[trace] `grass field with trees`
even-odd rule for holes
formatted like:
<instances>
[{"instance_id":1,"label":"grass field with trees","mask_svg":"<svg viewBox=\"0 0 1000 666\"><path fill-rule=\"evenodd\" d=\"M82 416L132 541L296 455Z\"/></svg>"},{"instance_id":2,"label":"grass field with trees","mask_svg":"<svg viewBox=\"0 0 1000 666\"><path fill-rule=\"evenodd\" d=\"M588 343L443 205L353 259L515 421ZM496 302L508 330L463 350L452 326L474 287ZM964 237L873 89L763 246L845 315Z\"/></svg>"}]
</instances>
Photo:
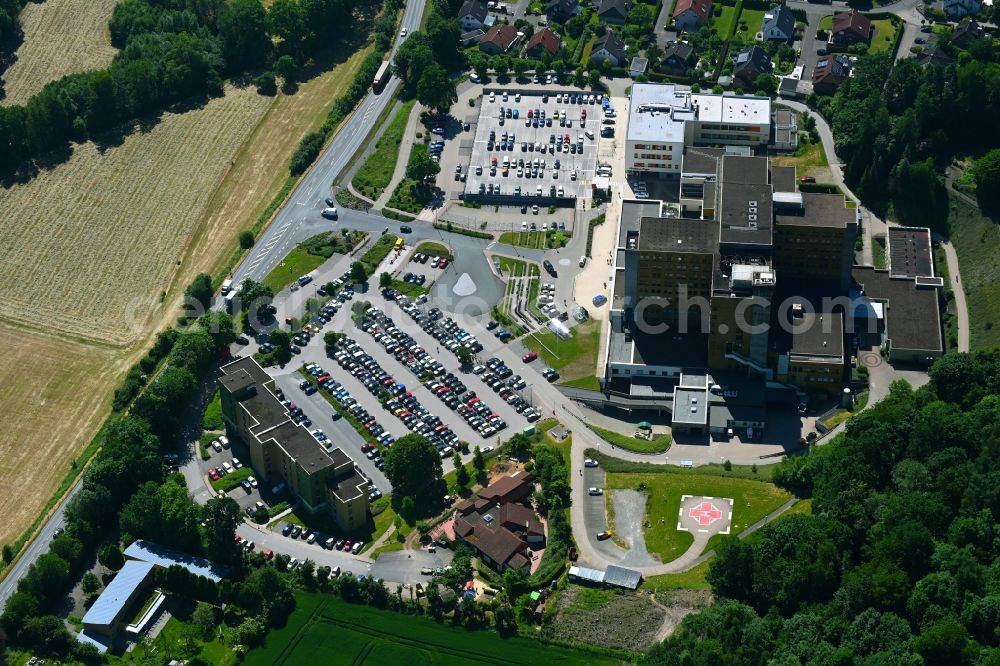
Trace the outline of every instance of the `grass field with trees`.
<instances>
[{"instance_id":1,"label":"grass field with trees","mask_svg":"<svg viewBox=\"0 0 1000 666\"><path fill-rule=\"evenodd\" d=\"M389 184L399 156L400 144L415 100L410 100L403 103L401 107L386 130L376 143L374 151L354 175L352 183L357 190L371 199L376 201Z\"/></svg>"}]
</instances>

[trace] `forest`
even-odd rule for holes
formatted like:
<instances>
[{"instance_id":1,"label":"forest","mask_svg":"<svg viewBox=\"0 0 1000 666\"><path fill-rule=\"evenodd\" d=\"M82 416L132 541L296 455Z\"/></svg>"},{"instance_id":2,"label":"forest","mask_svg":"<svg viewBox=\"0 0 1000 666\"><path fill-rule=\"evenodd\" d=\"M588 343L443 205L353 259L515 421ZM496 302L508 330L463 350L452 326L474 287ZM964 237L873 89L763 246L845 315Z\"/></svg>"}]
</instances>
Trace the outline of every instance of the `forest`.
<instances>
[{"instance_id":1,"label":"forest","mask_svg":"<svg viewBox=\"0 0 1000 666\"><path fill-rule=\"evenodd\" d=\"M660 665L790 664L861 664L1000 665L1000 534L995 516L1000 515L1000 471L995 463L1000 452L1000 352L946 355L932 366L930 383L916 390L901 381L893 384L888 398L853 417L837 440L806 455L787 459L776 471L774 481L802 497L812 497L813 513L777 520L746 541L730 539L711 563L708 578L718 602L701 613L686 618L675 635L649 651L644 663Z\"/></svg>"},{"instance_id":2,"label":"forest","mask_svg":"<svg viewBox=\"0 0 1000 666\"><path fill-rule=\"evenodd\" d=\"M838 155L845 163L845 181L871 210L884 217L890 211L900 223L947 231L948 195L939 173L953 158L976 157L996 146L996 128L1000 122L1000 65L990 39L981 39L971 43L967 51L959 51L956 65L922 67L911 57L894 64L888 54L865 57L858 62L854 73L833 97L809 99L830 122Z\"/></svg>"},{"instance_id":3,"label":"forest","mask_svg":"<svg viewBox=\"0 0 1000 666\"><path fill-rule=\"evenodd\" d=\"M275 0L266 10L260 0L125 0L116 6L108 26L112 44L119 50L107 69L68 75L48 84L24 106L0 106L0 175L31 174L32 166L64 155L70 143L90 140L131 120L163 111L175 104L221 95L224 79L252 73L263 92L273 87L276 73L288 85L317 52L328 46L331 32L342 33L352 23L355 4L346 0ZM0 0L0 31L11 31L10 12L24 3L20 0Z\"/></svg>"}]
</instances>

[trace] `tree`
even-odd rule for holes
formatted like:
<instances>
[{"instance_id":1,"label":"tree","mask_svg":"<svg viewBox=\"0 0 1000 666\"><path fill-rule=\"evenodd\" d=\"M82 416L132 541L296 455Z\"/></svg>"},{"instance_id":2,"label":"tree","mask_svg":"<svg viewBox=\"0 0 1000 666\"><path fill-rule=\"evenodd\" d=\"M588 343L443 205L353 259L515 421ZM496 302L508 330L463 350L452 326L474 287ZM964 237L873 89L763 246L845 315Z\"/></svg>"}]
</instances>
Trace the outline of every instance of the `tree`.
<instances>
[{"instance_id":1,"label":"tree","mask_svg":"<svg viewBox=\"0 0 1000 666\"><path fill-rule=\"evenodd\" d=\"M497 74L498 78L502 79L506 78L510 69L509 59L503 57L499 57L494 60L493 67Z\"/></svg>"},{"instance_id":2,"label":"tree","mask_svg":"<svg viewBox=\"0 0 1000 666\"><path fill-rule=\"evenodd\" d=\"M238 561L241 555L241 549L233 538L236 528L241 523L241 513L240 506L231 498L223 496L210 499L205 506L203 512L203 519L205 523L206 549L206 554L208 558L223 564L232 564Z\"/></svg>"},{"instance_id":3,"label":"tree","mask_svg":"<svg viewBox=\"0 0 1000 666\"><path fill-rule=\"evenodd\" d=\"M587 84L591 89L596 89L600 82L601 76L601 71L597 69L591 69L587 75Z\"/></svg>"},{"instance_id":4,"label":"tree","mask_svg":"<svg viewBox=\"0 0 1000 666\"><path fill-rule=\"evenodd\" d=\"M429 153L426 149L412 151L406 170L406 176L411 179L423 184L437 175L440 171L440 165L432 159Z\"/></svg>"},{"instance_id":5,"label":"tree","mask_svg":"<svg viewBox=\"0 0 1000 666\"><path fill-rule=\"evenodd\" d=\"M70 499L66 507L66 518L68 523L85 525L97 533L102 532L109 524L109 518L113 518L113 512L109 514L108 509L112 499L108 488L100 484L88 483Z\"/></svg>"},{"instance_id":6,"label":"tree","mask_svg":"<svg viewBox=\"0 0 1000 666\"><path fill-rule=\"evenodd\" d=\"M257 76L255 80L255 85L259 94L264 95L274 95L277 90L276 78L274 72L266 71Z\"/></svg>"},{"instance_id":7,"label":"tree","mask_svg":"<svg viewBox=\"0 0 1000 666\"><path fill-rule=\"evenodd\" d=\"M243 249L248 249L254 246L255 240L254 236L252 232L248 230L244 230L244 231L240 233L239 240L240 247Z\"/></svg>"},{"instance_id":8,"label":"tree","mask_svg":"<svg viewBox=\"0 0 1000 666\"><path fill-rule=\"evenodd\" d=\"M350 273L350 277L353 283L358 284L366 282L368 276L364 266L361 262L355 261L351 263Z\"/></svg>"},{"instance_id":9,"label":"tree","mask_svg":"<svg viewBox=\"0 0 1000 666\"><path fill-rule=\"evenodd\" d=\"M168 366L136 401L133 407L133 414L147 422L151 430L162 440L172 442L180 433L180 426L185 413L182 408L197 394L197 383L191 372L181 367Z\"/></svg>"},{"instance_id":10,"label":"tree","mask_svg":"<svg viewBox=\"0 0 1000 666\"><path fill-rule=\"evenodd\" d=\"M379 282L380 288L385 289L389 287L392 283L393 279L391 274L387 272L382 272L379 277Z\"/></svg>"},{"instance_id":11,"label":"tree","mask_svg":"<svg viewBox=\"0 0 1000 666\"><path fill-rule=\"evenodd\" d=\"M978 203L983 210L991 214L1000 213L1000 149L993 149L975 161L972 172L975 180Z\"/></svg>"},{"instance_id":12,"label":"tree","mask_svg":"<svg viewBox=\"0 0 1000 666\"><path fill-rule=\"evenodd\" d=\"M446 113L457 100L456 84L449 78L445 69L441 66L435 64L426 68L421 75L417 87L417 100L425 106L436 109L440 113Z\"/></svg>"},{"instance_id":13,"label":"tree","mask_svg":"<svg viewBox=\"0 0 1000 666\"><path fill-rule=\"evenodd\" d=\"M394 497L413 497L418 504L429 503L436 498L440 504L441 491L439 483L442 473L441 459L436 448L422 435L411 434L401 437L386 454L385 473L394 488Z\"/></svg>"},{"instance_id":14,"label":"tree","mask_svg":"<svg viewBox=\"0 0 1000 666\"><path fill-rule=\"evenodd\" d=\"M199 327L211 337L216 354L226 348L236 340L236 336L235 323L231 316L224 312L218 311L210 311L203 315L199 321Z\"/></svg>"},{"instance_id":15,"label":"tree","mask_svg":"<svg viewBox=\"0 0 1000 666\"><path fill-rule=\"evenodd\" d=\"M283 55L275 61L274 67L277 75L282 78L284 89L291 89L294 85L298 76L298 66L294 58L290 55Z\"/></svg>"},{"instance_id":16,"label":"tree","mask_svg":"<svg viewBox=\"0 0 1000 666\"><path fill-rule=\"evenodd\" d=\"M188 311L194 313L189 316L199 316L209 310L214 292L212 286L211 276L206 273L199 273L184 291L186 305Z\"/></svg>"},{"instance_id":17,"label":"tree","mask_svg":"<svg viewBox=\"0 0 1000 666\"><path fill-rule=\"evenodd\" d=\"M472 462L473 468L479 473L485 472L486 464L485 458L480 448L477 444L474 448Z\"/></svg>"},{"instance_id":18,"label":"tree","mask_svg":"<svg viewBox=\"0 0 1000 666\"><path fill-rule=\"evenodd\" d=\"M338 340L343 336L343 333L336 331L329 331L324 334L324 343L327 354L331 355L336 348Z\"/></svg>"},{"instance_id":19,"label":"tree","mask_svg":"<svg viewBox=\"0 0 1000 666\"><path fill-rule=\"evenodd\" d=\"M268 339L275 347L273 354L276 361L280 364L286 364L291 358L291 334L286 330L277 328L270 331Z\"/></svg>"},{"instance_id":20,"label":"tree","mask_svg":"<svg viewBox=\"0 0 1000 666\"><path fill-rule=\"evenodd\" d=\"M296 0L274 0L267 13L266 24L270 35L282 38L278 48L280 53L296 56L302 51L302 41L305 31L305 18L303 10Z\"/></svg>"},{"instance_id":21,"label":"tree","mask_svg":"<svg viewBox=\"0 0 1000 666\"><path fill-rule=\"evenodd\" d=\"M241 309L244 329L252 325L255 329L258 323L263 319L273 299L274 294L270 286L247 278L243 283L238 295L239 305Z\"/></svg>"},{"instance_id":22,"label":"tree","mask_svg":"<svg viewBox=\"0 0 1000 666\"><path fill-rule=\"evenodd\" d=\"M470 477L467 469L465 465L461 463L460 458L456 468L456 483L459 488L464 489L469 485ZM459 456L456 452L456 458Z\"/></svg>"},{"instance_id":23,"label":"tree","mask_svg":"<svg viewBox=\"0 0 1000 666\"><path fill-rule=\"evenodd\" d=\"M204 641L210 639L214 632L215 627L218 623L218 612L215 606L199 601L191 615L191 621L198 629L201 637Z\"/></svg>"},{"instance_id":24,"label":"tree","mask_svg":"<svg viewBox=\"0 0 1000 666\"><path fill-rule=\"evenodd\" d=\"M123 567L125 562L124 556L120 548L115 544L107 544L101 548L98 554L98 561L104 566L112 571L116 571Z\"/></svg>"},{"instance_id":25,"label":"tree","mask_svg":"<svg viewBox=\"0 0 1000 666\"><path fill-rule=\"evenodd\" d=\"M513 63L513 67L516 77L520 79L524 76L525 72L529 69L529 62L522 58L516 58Z\"/></svg>"},{"instance_id":26,"label":"tree","mask_svg":"<svg viewBox=\"0 0 1000 666\"><path fill-rule=\"evenodd\" d=\"M101 580L92 572L88 571L84 575L81 581L81 588L84 593L88 595L96 593L101 587Z\"/></svg>"},{"instance_id":27,"label":"tree","mask_svg":"<svg viewBox=\"0 0 1000 666\"><path fill-rule=\"evenodd\" d=\"M254 69L266 61L273 45L267 35L266 22L266 13L260 0L233 0L220 13L218 21L219 33L226 62L229 69L236 72Z\"/></svg>"}]
</instances>

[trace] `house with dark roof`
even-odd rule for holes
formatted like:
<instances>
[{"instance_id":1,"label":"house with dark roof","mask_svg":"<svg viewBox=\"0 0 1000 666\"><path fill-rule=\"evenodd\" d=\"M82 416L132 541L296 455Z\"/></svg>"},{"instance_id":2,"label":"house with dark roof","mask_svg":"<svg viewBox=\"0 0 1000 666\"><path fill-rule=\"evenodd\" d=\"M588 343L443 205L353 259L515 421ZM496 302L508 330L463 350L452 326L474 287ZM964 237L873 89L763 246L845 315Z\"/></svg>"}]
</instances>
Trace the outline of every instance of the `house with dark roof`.
<instances>
[{"instance_id":1,"label":"house with dark roof","mask_svg":"<svg viewBox=\"0 0 1000 666\"><path fill-rule=\"evenodd\" d=\"M953 31L951 37L951 43L963 49L967 49L972 42L982 38L984 33L980 25L974 20L964 20L958 24Z\"/></svg>"},{"instance_id":2,"label":"house with dark roof","mask_svg":"<svg viewBox=\"0 0 1000 666\"><path fill-rule=\"evenodd\" d=\"M479 45L480 50L491 55L496 55L508 52L511 47L518 39L518 33L516 28L507 24L497 24L489 29L480 40Z\"/></svg>"},{"instance_id":3,"label":"house with dark roof","mask_svg":"<svg viewBox=\"0 0 1000 666\"><path fill-rule=\"evenodd\" d=\"M791 42L794 38L795 28L795 18L791 11L786 5L782 4L768 10L764 14L761 31L764 40Z\"/></svg>"},{"instance_id":4,"label":"house with dark roof","mask_svg":"<svg viewBox=\"0 0 1000 666\"><path fill-rule=\"evenodd\" d=\"M581 10L579 4L579 0L549 0L546 6L545 13L549 20L561 23L564 23L578 14Z\"/></svg>"},{"instance_id":5,"label":"house with dark roof","mask_svg":"<svg viewBox=\"0 0 1000 666\"><path fill-rule=\"evenodd\" d=\"M662 56L657 68L660 72L671 75L678 76L683 76L695 65L696 61L695 51L693 47L687 43L674 41L669 43L664 47Z\"/></svg>"},{"instance_id":6,"label":"house with dark roof","mask_svg":"<svg viewBox=\"0 0 1000 666\"><path fill-rule=\"evenodd\" d=\"M955 20L966 16L975 15L980 11L982 4L981 0L943 0L943 9L945 13L950 19Z\"/></svg>"},{"instance_id":7,"label":"house with dark roof","mask_svg":"<svg viewBox=\"0 0 1000 666\"><path fill-rule=\"evenodd\" d=\"M695 32L708 22L712 11L712 4L711 0L677 0L674 10L673 17L675 26L678 32L682 31L689 32Z\"/></svg>"},{"instance_id":8,"label":"house with dark roof","mask_svg":"<svg viewBox=\"0 0 1000 666\"><path fill-rule=\"evenodd\" d=\"M466 0L460 8L458 16L458 20L461 27L464 31L470 31L484 28L488 14L488 10L487 3L483 0Z\"/></svg>"},{"instance_id":9,"label":"house with dark roof","mask_svg":"<svg viewBox=\"0 0 1000 666\"><path fill-rule=\"evenodd\" d=\"M935 65L946 66L955 64L956 60L947 54L937 43L926 46L920 53L913 56L916 61L922 68L926 68L931 65Z\"/></svg>"},{"instance_id":10,"label":"house with dark roof","mask_svg":"<svg viewBox=\"0 0 1000 666\"><path fill-rule=\"evenodd\" d=\"M733 82L736 87L741 87L747 90L753 90L756 79L762 74L773 72L773 67L770 55L761 47L753 45L738 52L734 58Z\"/></svg>"},{"instance_id":11,"label":"house with dark roof","mask_svg":"<svg viewBox=\"0 0 1000 666\"><path fill-rule=\"evenodd\" d=\"M546 530L534 510L523 502L534 492L533 476L522 471L502 478L480 491L475 499L466 499L455 506L454 530L455 536L476 549L485 563L501 573L510 568L529 569L532 555L531 549L544 547Z\"/></svg>"},{"instance_id":12,"label":"house with dark roof","mask_svg":"<svg viewBox=\"0 0 1000 666\"><path fill-rule=\"evenodd\" d=\"M828 39L828 49L834 51L846 50L849 46L859 43L869 44L873 28L870 19L853 7L850 11L834 14L832 25Z\"/></svg>"},{"instance_id":13,"label":"house with dark roof","mask_svg":"<svg viewBox=\"0 0 1000 666\"><path fill-rule=\"evenodd\" d=\"M472 30L461 33L460 38L463 47L469 47L478 44L484 35L484 31L480 29Z\"/></svg>"},{"instance_id":14,"label":"house with dark roof","mask_svg":"<svg viewBox=\"0 0 1000 666\"><path fill-rule=\"evenodd\" d=\"M812 79L813 90L818 94L833 94L851 74L851 64L847 56L837 55L828 55L820 58L813 72Z\"/></svg>"},{"instance_id":15,"label":"house with dark roof","mask_svg":"<svg viewBox=\"0 0 1000 666\"><path fill-rule=\"evenodd\" d=\"M593 44L590 58L591 62L598 63L608 60L612 66L616 67L625 63L627 59L627 56L625 44L614 35L613 31L608 30L605 34L597 39Z\"/></svg>"},{"instance_id":16,"label":"house with dark roof","mask_svg":"<svg viewBox=\"0 0 1000 666\"><path fill-rule=\"evenodd\" d=\"M526 55L533 58L540 58L546 54L553 56L557 53L562 44L561 38L547 27L532 35L525 48Z\"/></svg>"},{"instance_id":17,"label":"house with dark roof","mask_svg":"<svg viewBox=\"0 0 1000 666\"><path fill-rule=\"evenodd\" d=\"M598 19L606 23L619 24L623 24L627 22L628 13L631 8L632 0L601 0L597 13Z\"/></svg>"}]
</instances>

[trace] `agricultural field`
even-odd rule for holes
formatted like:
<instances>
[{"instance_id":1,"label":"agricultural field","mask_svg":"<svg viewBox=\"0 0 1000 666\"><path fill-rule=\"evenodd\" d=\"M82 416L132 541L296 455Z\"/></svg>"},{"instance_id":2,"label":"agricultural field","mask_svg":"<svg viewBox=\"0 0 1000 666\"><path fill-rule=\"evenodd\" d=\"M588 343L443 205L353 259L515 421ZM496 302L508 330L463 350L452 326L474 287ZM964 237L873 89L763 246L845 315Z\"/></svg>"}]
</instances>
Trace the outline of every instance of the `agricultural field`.
<instances>
[{"instance_id":1,"label":"agricultural field","mask_svg":"<svg viewBox=\"0 0 1000 666\"><path fill-rule=\"evenodd\" d=\"M428 664L445 663L456 666L479 664L511 664L594 665L619 663L614 659L580 650L551 646L523 637L503 639L491 631L473 631L451 628L427 618L410 616L347 603L336 597L302 593L297 596L297 606L285 626L270 633L265 640L264 646L248 653L244 662L249 666L309 663L322 654L324 663L337 665Z\"/></svg>"},{"instance_id":2,"label":"agricultural field","mask_svg":"<svg viewBox=\"0 0 1000 666\"><path fill-rule=\"evenodd\" d=\"M117 345L127 345L146 335L155 318L163 315L160 295L170 287L172 279L212 195L237 152L272 102L251 89L228 88L225 95L185 114L168 113L149 131L129 134L120 145L104 149L90 142L76 147L72 158L26 183L0 192L0 207L11 224L0 240L0 317Z\"/></svg>"},{"instance_id":3,"label":"agricultural field","mask_svg":"<svg viewBox=\"0 0 1000 666\"><path fill-rule=\"evenodd\" d=\"M643 483L647 494L645 540L649 553L658 555L662 562L669 562L685 552L693 542L693 535L689 532L676 529L681 495L688 495L730 498L734 500L731 534L737 534L779 507L790 498L790 494L774 485L766 482L725 477L684 470L686 472L607 473L606 486L610 489L635 489ZM709 549L714 544L710 540ZM610 505L610 492L607 497Z\"/></svg>"},{"instance_id":4,"label":"agricultural field","mask_svg":"<svg viewBox=\"0 0 1000 666\"><path fill-rule=\"evenodd\" d=\"M73 462L94 436L110 403L110 388L127 370L122 354L108 348L70 341L0 324L0 401L5 429L0 445L0 486L3 490L4 519L0 523L0 544L12 543L34 522L39 511L71 470Z\"/></svg>"},{"instance_id":5,"label":"agricultural field","mask_svg":"<svg viewBox=\"0 0 1000 666\"><path fill-rule=\"evenodd\" d=\"M16 52L16 60L3 74L5 96L0 103L5 105L24 104L46 84L66 75L107 66L117 51L111 44L107 26L117 0L48 0L44 2L28 2L19 16L25 39Z\"/></svg>"}]
</instances>

